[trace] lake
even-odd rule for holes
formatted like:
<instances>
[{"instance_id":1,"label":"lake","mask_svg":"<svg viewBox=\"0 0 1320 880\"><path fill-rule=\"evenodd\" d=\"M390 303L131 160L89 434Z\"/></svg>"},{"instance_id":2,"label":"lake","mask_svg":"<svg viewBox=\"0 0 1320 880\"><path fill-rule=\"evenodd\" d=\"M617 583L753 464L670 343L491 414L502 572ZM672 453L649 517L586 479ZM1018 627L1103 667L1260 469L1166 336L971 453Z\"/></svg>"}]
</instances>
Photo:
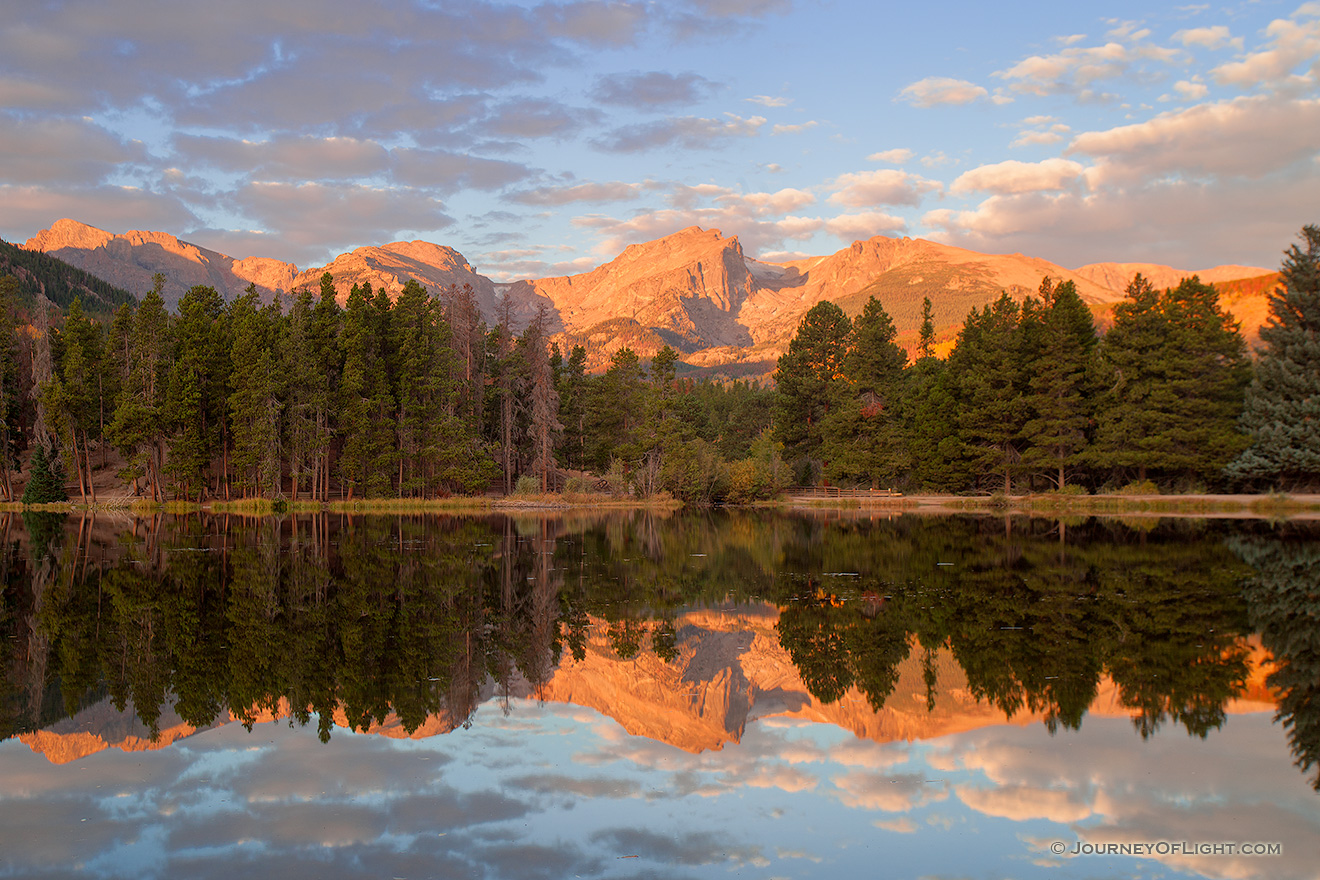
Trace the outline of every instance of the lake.
<instances>
[{"instance_id":1,"label":"lake","mask_svg":"<svg viewBox=\"0 0 1320 880\"><path fill-rule=\"evenodd\" d=\"M1115 877L1304 878L1320 872L1320 527L1316 523L1187 519L1084 519L703 511L466 517L1 515L0 876L515 878Z\"/></svg>"}]
</instances>

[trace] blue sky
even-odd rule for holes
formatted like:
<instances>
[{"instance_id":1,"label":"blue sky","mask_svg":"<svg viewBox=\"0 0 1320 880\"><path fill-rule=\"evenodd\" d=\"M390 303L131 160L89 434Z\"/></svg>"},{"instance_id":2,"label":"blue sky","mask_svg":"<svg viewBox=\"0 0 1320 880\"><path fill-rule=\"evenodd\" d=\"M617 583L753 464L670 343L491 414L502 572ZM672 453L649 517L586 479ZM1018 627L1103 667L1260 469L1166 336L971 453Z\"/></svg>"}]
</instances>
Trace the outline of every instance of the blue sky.
<instances>
[{"instance_id":1,"label":"blue sky","mask_svg":"<svg viewBox=\"0 0 1320 880\"><path fill-rule=\"evenodd\" d=\"M165 877L485 877L495 880L549 880L553 878L823 878L827 877L1060 878L1300 878L1313 876L1317 797L1289 757L1283 729L1266 713L1235 714L1203 741L1173 726L1143 741L1127 718L1087 717L1081 729L1050 735L1041 723L992 725L931 740L875 742L828 724L776 717L759 719L724 749L693 754L624 731L613 721L583 707L513 700L507 717L493 701L480 708L471 729L412 741L336 730L323 746L312 729L263 722L250 733L234 722L149 752L111 749L60 766L15 739L0 744L0 876ZM1051 843L1281 842L1279 856L1054 856Z\"/></svg>"},{"instance_id":2,"label":"blue sky","mask_svg":"<svg viewBox=\"0 0 1320 880\"><path fill-rule=\"evenodd\" d=\"M1320 2L1247 2L1228 5L1107 3L1102 9L1058 3L878 4L841 0L675 0L671 2L388 2L384 0L61 0L0 2L0 236L18 243L65 216L115 232L160 229L236 257L267 255L310 267L357 246L420 238L458 248L479 271L501 280L585 271L624 248L695 224L739 236L748 254L770 260L826 254L878 233L926 238L995 253L1023 252L1072 267L1095 261L1148 261L1195 269L1229 262L1274 267L1303 224L1320 221Z\"/></svg>"}]
</instances>

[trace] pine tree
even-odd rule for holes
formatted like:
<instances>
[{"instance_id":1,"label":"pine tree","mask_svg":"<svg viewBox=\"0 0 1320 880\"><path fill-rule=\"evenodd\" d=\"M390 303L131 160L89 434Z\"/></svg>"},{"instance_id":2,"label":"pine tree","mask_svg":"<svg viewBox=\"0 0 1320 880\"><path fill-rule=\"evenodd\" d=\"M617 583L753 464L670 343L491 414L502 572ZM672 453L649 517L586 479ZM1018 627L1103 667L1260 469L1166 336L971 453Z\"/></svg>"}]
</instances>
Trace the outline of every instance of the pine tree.
<instances>
[{"instance_id":1,"label":"pine tree","mask_svg":"<svg viewBox=\"0 0 1320 880\"><path fill-rule=\"evenodd\" d=\"M1001 475L1004 494L1011 494L1013 476L1019 471L1023 443L1021 436L1028 414L1025 397L1027 376L1024 367L1025 340L1020 325L1024 310L1005 293L996 302L969 314L948 362L958 410L958 434L975 470L983 474L992 473ZM1028 312L1035 311L1030 299L1025 307Z\"/></svg>"},{"instance_id":2,"label":"pine tree","mask_svg":"<svg viewBox=\"0 0 1320 880\"><path fill-rule=\"evenodd\" d=\"M296 501L305 478L309 481L313 497L316 498L316 474L319 434L317 396L324 379L313 350L313 299L310 291L304 288L296 293L287 321L287 331L280 357L280 372L285 378L288 390L285 400L285 444L291 480L291 498Z\"/></svg>"},{"instance_id":3,"label":"pine tree","mask_svg":"<svg viewBox=\"0 0 1320 880\"><path fill-rule=\"evenodd\" d=\"M935 328L933 317L932 304L928 296L923 299L922 319L919 332L919 345L918 350L919 358L931 358L934 352Z\"/></svg>"},{"instance_id":4,"label":"pine tree","mask_svg":"<svg viewBox=\"0 0 1320 880\"><path fill-rule=\"evenodd\" d=\"M530 430L533 447L531 469L539 476L542 493L555 489L553 476L555 465L554 451L563 426L558 418L559 402L554 373L545 340L548 315L543 305L536 318L523 334L522 340L528 365L530 401Z\"/></svg>"},{"instance_id":5,"label":"pine tree","mask_svg":"<svg viewBox=\"0 0 1320 880\"><path fill-rule=\"evenodd\" d=\"M331 273L326 272L321 279L320 297L312 312L308 342L310 356L314 365L313 383L309 389L308 402L314 412L316 428L312 449L313 459L313 498L326 499L330 493L333 440L340 427L336 412L343 367L343 356L339 342L343 313L337 301L337 294Z\"/></svg>"},{"instance_id":6,"label":"pine tree","mask_svg":"<svg viewBox=\"0 0 1320 880\"><path fill-rule=\"evenodd\" d=\"M138 479L146 477L153 501L164 500L162 472L166 431L163 408L169 377L169 323L161 293L166 278L158 272L152 291L143 297L133 317L132 330L125 347L127 376L121 389L110 431L111 438L127 462L120 477L133 480L136 493ZM122 330L117 316L114 328L118 347L118 333Z\"/></svg>"},{"instance_id":7,"label":"pine tree","mask_svg":"<svg viewBox=\"0 0 1320 880\"><path fill-rule=\"evenodd\" d=\"M864 481L876 487L882 483L892 486L909 467L903 428L898 416L907 354L895 341L897 332L889 315L875 298L871 297L854 323L850 348L844 360L844 384L838 405L823 421L821 455L828 463L827 476L836 481Z\"/></svg>"},{"instance_id":8,"label":"pine tree","mask_svg":"<svg viewBox=\"0 0 1320 880\"><path fill-rule=\"evenodd\" d=\"M17 336L17 322L14 315L14 303L18 290L18 282L12 275L0 276L0 500L13 501L14 492L12 477L16 462L15 441L20 432L14 431L12 423L20 410L19 399L16 350Z\"/></svg>"},{"instance_id":9,"label":"pine tree","mask_svg":"<svg viewBox=\"0 0 1320 880\"><path fill-rule=\"evenodd\" d=\"M585 429L586 411L585 402L588 396L588 381L585 374L586 352L583 346L575 345L571 351L569 358L556 375L556 385L560 406L558 418L563 427L557 454L558 460L567 468L580 469L585 466Z\"/></svg>"},{"instance_id":10,"label":"pine tree","mask_svg":"<svg viewBox=\"0 0 1320 880\"><path fill-rule=\"evenodd\" d=\"M233 465L246 495L279 494L281 459L279 452L281 407L278 392L277 343L271 314L258 307L258 294L251 284L247 291L231 303L230 316L233 336L231 384L232 390L228 402L232 431Z\"/></svg>"},{"instance_id":11,"label":"pine tree","mask_svg":"<svg viewBox=\"0 0 1320 880\"><path fill-rule=\"evenodd\" d=\"M825 418L837 404L843 387L844 360L847 354L852 330L852 322L839 307L827 300L811 308L802 319L787 351L779 358L775 375L777 390L774 415L774 431L790 458L814 459L819 456L822 441L821 426Z\"/></svg>"},{"instance_id":12,"label":"pine tree","mask_svg":"<svg viewBox=\"0 0 1320 880\"><path fill-rule=\"evenodd\" d=\"M219 453L227 415L227 384L231 369L226 340L222 334L223 299L213 287L198 285L186 292L179 305L179 316L174 329L174 364L167 392L164 415L170 434L169 472L179 485L184 495L200 497L205 494L212 462Z\"/></svg>"},{"instance_id":13,"label":"pine tree","mask_svg":"<svg viewBox=\"0 0 1320 880\"><path fill-rule=\"evenodd\" d=\"M1219 309L1216 291L1194 276L1159 295L1139 274L1128 287L1128 299L1116 307L1114 324L1100 344L1100 377L1106 388L1098 403L1095 442L1086 457L1100 466L1135 471L1139 480L1146 480L1152 471L1185 482L1213 480L1248 441L1236 429L1250 368L1245 355L1245 345L1235 323Z\"/></svg>"},{"instance_id":14,"label":"pine tree","mask_svg":"<svg viewBox=\"0 0 1320 880\"><path fill-rule=\"evenodd\" d=\"M38 443L33 453L30 470L30 477L22 498L23 504L43 504L67 501L68 497L64 487L64 476L57 460L51 461L42 444Z\"/></svg>"},{"instance_id":15,"label":"pine tree","mask_svg":"<svg viewBox=\"0 0 1320 880\"><path fill-rule=\"evenodd\" d=\"M1270 315L1260 334L1265 346L1256 364L1253 382L1248 390L1241 426L1252 435L1253 444L1228 467L1228 475L1239 480L1255 479L1290 488L1313 488L1320 484L1320 227L1308 224L1301 232L1302 246L1290 245L1282 266L1283 285L1270 296Z\"/></svg>"},{"instance_id":16,"label":"pine tree","mask_svg":"<svg viewBox=\"0 0 1320 880\"><path fill-rule=\"evenodd\" d=\"M616 457L629 468L642 457L639 439L645 416L645 386L639 356L630 348L625 347L615 352L604 375L589 385L590 395L586 403L586 444L589 463L603 473Z\"/></svg>"},{"instance_id":17,"label":"pine tree","mask_svg":"<svg viewBox=\"0 0 1320 880\"><path fill-rule=\"evenodd\" d=\"M98 396L101 353L101 339L99 327L84 315L80 299L75 297L70 305L63 330L58 335L58 353L51 377L41 391L50 429L55 433L68 466L75 472L82 500L95 502L95 493L92 484L93 459L90 450L91 440L99 435L100 400Z\"/></svg>"},{"instance_id":18,"label":"pine tree","mask_svg":"<svg viewBox=\"0 0 1320 880\"><path fill-rule=\"evenodd\" d=\"M350 498L359 493L371 497L383 496L389 493L394 451L394 405L388 384L388 368L379 333L382 322L379 307L374 305L370 283L360 286L354 285L347 300L340 339L343 362L339 416L343 441L341 467Z\"/></svg>"},{"instance_id":19,"label":"pine tree","mask_svg":"<svg viewBox=\"0 0 1320 880\"><path fill-rule=\"evenodd\" d=\"M1055 286L1047 276L1040 287L1042 308L1035 312L1040 323L1038 349L1027 367L1030 419L1024 427L1023 435L1028 444L1023 456L1024 467L1050 472L1056 488L1061 490L1065 485L1068 468L1079 463L1092 419L1091 386L1093 382L1092 361L1097 337L1090 311L1077 293L1073 281L1066 281Z\"/></svg>"}]
</instances>

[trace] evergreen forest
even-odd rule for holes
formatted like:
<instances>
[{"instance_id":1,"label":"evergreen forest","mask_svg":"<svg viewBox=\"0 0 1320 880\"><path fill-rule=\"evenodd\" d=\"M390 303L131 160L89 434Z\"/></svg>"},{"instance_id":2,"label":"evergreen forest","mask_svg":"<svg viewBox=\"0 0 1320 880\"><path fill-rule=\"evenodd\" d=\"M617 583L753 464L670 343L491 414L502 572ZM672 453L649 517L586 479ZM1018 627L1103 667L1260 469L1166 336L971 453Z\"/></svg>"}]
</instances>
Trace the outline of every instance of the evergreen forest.
<instances>
[{"instance_id":1,"label":"evergreen forest","mask_svg":"<svg viewBox=\"0 0 1320 880\"><path fill-rule=\"evenodd\" d=\"M27 502L58 500L68 491L91 503L110 472L140 498L164 500L429 498L484 493L605 492L732 504L766 498L791 485L831 485L958 493L1313 489L1320 480L1320 228L1309 225L1285 255L1282 287L1272 295L1263 348L1254 360L1213 287L1194 277L1161 292L1137 275L1103 334L1072 284L1044 278L1037 293L1019 302L1006 295L968 314L947 359L934 357L934 310L927 299L915 357L897 345L894 321L873 297L854 319L826 300L807 312L768 384L693 380L668 346L646 362L628 347L618 349L602 374L589 374L581 345L564 352L550 339L544 310L518 333L507 301L489 327L470 287L429 291L411 280L396 297L363 283L342 295L327 272L317 293L301 289L286 301L262 304L254 287L227 304L211 286L192 287L170 315L161 296L164 277L135 304L106 291L96 297L31 291L31 270L0 277L0 497L14 501L20 462L27 461Z\"/></svg>"}]
</instances>

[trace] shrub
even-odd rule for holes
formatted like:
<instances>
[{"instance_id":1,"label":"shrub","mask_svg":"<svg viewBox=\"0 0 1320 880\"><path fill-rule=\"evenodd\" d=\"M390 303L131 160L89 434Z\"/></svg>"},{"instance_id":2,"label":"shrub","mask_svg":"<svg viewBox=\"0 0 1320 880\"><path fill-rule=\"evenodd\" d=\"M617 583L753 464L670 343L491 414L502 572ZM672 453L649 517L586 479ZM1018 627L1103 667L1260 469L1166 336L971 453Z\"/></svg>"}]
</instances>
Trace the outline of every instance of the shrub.
<instances>
[{"instance_id":1,"label":"shrub","mask_svg":"<svg viewBox=\"0 0 1320 880\"><path fill-rule=\"evenodd\" d=\"M520 475L515 483L514 494L521 496L539 494L541 490L541 480L534 476L529 474Z\"/></svg>"},{"instance_id":2,"label":"shrub","mask_svg":"<svg viewBox=\"0 0 1320 880\"><path fill-rule=\"evenodd\" d=\"M1131 482L1117 490L1116 494L1123 495L1160 495L1158 486L1154 482L1148 480L1136 481Z\"/></svg>"},{"instance_id":3,"label":"shrub","mask_svg":"<svg viewBox=\"0 0 1320 880\"><path fill-rule=\"evenodd\" d=\"M568 494L586 494L591 493L594 489L594 483L590 478L579 475L575 475L567 478L564 491Z\"/></svg>"},{"instance_id":4,"label":"shrub","mask_svg":"<svg viewBox=\"0 0 1320 880\"><path fill-rule=\"evenodd\" d=\"M52 461L42 444L38 443L32 457L30 479L25 489L22 499L23 504L43 504L68 501L68 497L64 487L64 472L58 456Z\"/></svg>"}]
</instances>

